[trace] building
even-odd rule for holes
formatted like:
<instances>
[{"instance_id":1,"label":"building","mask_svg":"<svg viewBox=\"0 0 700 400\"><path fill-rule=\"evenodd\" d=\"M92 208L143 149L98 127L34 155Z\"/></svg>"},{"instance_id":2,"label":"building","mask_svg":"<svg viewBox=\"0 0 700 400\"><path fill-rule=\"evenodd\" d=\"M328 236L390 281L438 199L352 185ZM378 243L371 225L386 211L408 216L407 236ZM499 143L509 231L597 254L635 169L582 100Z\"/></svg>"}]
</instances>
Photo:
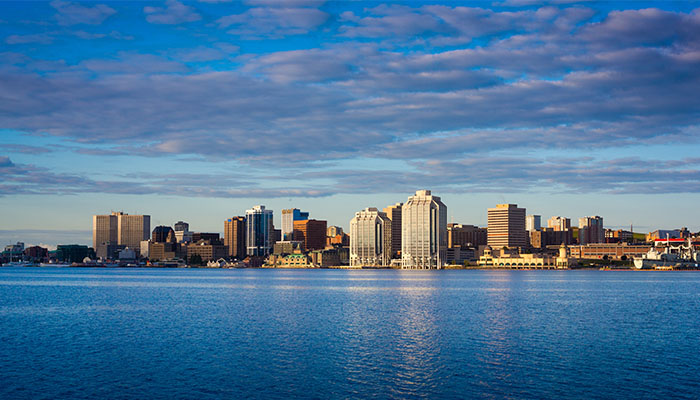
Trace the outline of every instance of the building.
<instances>
[{"instance_id":1,"label":"building","mask_svg":"<svg viewBox=\"0 0 700 400\"><path fill-rule=\"evenodd\" d=\"M192 234L189 230L189 224L183 221L179 221L174 224L174 229L177 242L179 243L192 242Z\"/></svg>"},{"instance_id":2,"label":"building","mask_svg":"<svg viewBox=\"0 0 700 400\"><path fill-rule=\"evenodd\" d=\"M273 250L273 254L278 256L282 255L302 253L303 252L302 247L302 242L296 241L279 241L274 243Z\"/></svg>"},{"instance_id":3,"label":"building","mask_svg":"<svg viewBox=\"0 0 700 400\"><path fill-rule=\"evenodd\" d=\"M154 242L163 243L167 242L169 243L173 243L177 242L174 230L170 227L166 226L158 226L154 228L150 239Z\"/></svg>"},{"instance_id":4,"label":"building","mask_svg":"<svg viewBox=\"0 0 700 400\"><path fill-rule=\"evenodd\" d=\"M314 267L326 268L336 266L342 265L341 256L341 252L335 248L330 249L316 250L309 253L310 260Z\"/></svg>"},{"instance_id":5,"label":"building","mask_svg":"<svg viewBox=\"0 0 700 400\"><path fill-rule=\"evenodd\" d=\"M541 216L539 215L527 215L526 218L526 231L531 232L531 231L535 231L541 229Z\"/></svg>"},{"instance_id":6,"label":"building","mask_svg":"<svg viewBox=\"0 0 700 400\"><path fill-rule=\"evenodd\" d=\"M224 243L228 250L228 256L237 259L244 259L246 255L245 226L245 217L241 216L237 216L228 219L224 221Z\"/></svg>"},{"instance_id":7,"label":"building","mask_svg":"<svg viewBox=\"0 0 700 400\"><path fill-rule=\"evenodd\" d=\"M24 249L24 254L28 260L35 261L41 261L47 259L49 254L48 249L43 247L37 246L32 246Z\"/></svg>"},{"instance_id":8,"label":"building","mask_svg":"<svg viewBox=\"0 0 700 400\"><path fill-rule=\"evenodd\" d=\"M326 243L327 221L310 219L293 221L294 230L293 228L293 240L302 242L302 246L305 251L325 249Z\"/></svg>"},{"instance_id":9,"label":"building","mask_svg":"<svg viewBox=\"0 0 700 400\"><path fill-rule=\"evenodd\" d=\"M329 226L327 229L326 237L336 237L337 235L341 235L343 234L343 230L342 227L336 226Z\"/></svg>"},{"instance_id":10,"label":"building","mask_svg":"<svg viewBox=\"0 0 700 400\"><path fill-rule=\"evenodd\" d=\"M350 266L389 266L392 255L392 221L388 218L387 214L378 210L377 208L371 207L355 213L355 215L350 222Z\"/></svg>"},{"instance_id":11,"label":"building","mask_svg":"<svg viewBox=\"0 0 700 400\"><path fill-rule=\"evenodd\" d=\"M567 245L560 245L558 257L541 254L514 254L506 253L496 257L493 256L491 247L487 246L484 251L484 255L479 258L478 265L483 267L513 269L566 269L577 263L570 255Z\"/></svg>"},{"instance_id":12,"label":"building","mask_svg":"<svg viewBox=\"0 0 700 400\"><path fill-rule=\"evenodd\" d=\"M292 254L279 254L271 255L268 259L268 265L273 267L280 268L313 268L315 267L311 260L311 258L308 254L298 253L294 253ZM285 243L283 241L279 243Z\"/></svg>"},{"instance_id":13,"label":"building","mask_svg":"<svg viewBox=\"0 0 700 400\"><path fill-rule=\"evenodd\" d=\"M303 212L298 209L295 208L291 209L283 209L282 212L281 240L288 241L293 240L294 230L294 221L298 221L307 220L309 217L309 212Z\"/></svg>"},{"instance_id":14,"label":"building","mask_svg":"<svg viewBox=\"0 0 700 400\"><path fill-rule=\"evenodd\" d=\"M539 230L531 231L529 232L530 246L534 248L543 248L550 245L570 245L574 243L573 233L572 230L557 231L552 228L542 228Z\"/></svg>"},{"instance_id":15,"label":"building","mask_svg":"<svg viewBox=\"0 0 700 400\"><path fill-rule=\"evenodd\" d=\"M93 247L96 251L101 246L105 246L111 244L116 246L118 242L117 213L113 212L109 215L93 215Z\"/></svg>"},{"instance_id":16,"label":"building","mask_svg":"<svg viewBox=\"0 0 700 400\"><path fill-rule=\"evenodd\" d=\"M265 257L271 253L273 242L273 211L266 209L264 205L258 205L246 211L245 223L246 227L245 238L246 236L246 253L248 256L261 257ZM324 229L324 237L325 235L325 227Z\"/></svg>"},{"instance_id":17,"label":"building","mask_svg":"<svg viewBox=\"0 0 700 400\"><path fill-rule=\"evenodd\" d=\"M494 208L488 209L488 245L493 248L508 247L523 247L527 246L528 240L525 228L525 220L526 212L525 208L518 208L516 204L499 204Z\"/></svg>"},{"instance_id":18,"label":"building","mask_svg":"<svg viewBox=\"0 0 700 400\"><path fill-rule=\"evenodd\" d=\"M85 258L95 258L95 253L93 249L83 245L71 244L73 245L58 245L56 252L56 259L59 261L69 263L82 263Z\"/></svg>"},{"instance_id":19,"label":"building","mask_svg":"<svg viewBox=\"0 0 700 400\"><path fill-rule=\"evenodd\" d=\"M401 267L405 269L418 269L441 268L446 262L447 238L447 208L438 196L433 196L429 190L418 190L414 196L410 196L407 202L402 206L401 213L402 222Z\"/></svg>"},{"instance_id":20,"label":"building","mask_svg":"<svg viewBox=\"0 0 700 400\"><path fill-rule=\"evenodd\" d=\"M603 223L603 218L599 216L589 216L587 217L579 218L579 244L600 243L605 243L605 239Z\"/></svg>"},{"instance_id":21,"label":"building","mask_svg":"<svg viewBox=\"0 0 700 400\"><path fill-rule=\"evenodd\" d=\"M619 229L618 230L606 229L605 234L606 243L612 243L623 242L630 243L634 242L634 232L630 231Z\"/></svg>"},{"instance_id":22,"label":"building","mask_svg":"<svg viewBox=\"0 0 700 400\"><path fill-rule=\"evenodd\" d=\"M447 224L447 245L448 249L458 246L463 248L472 247L478 248L478 246L485 245L487 244L488 233L486 228L482 228L472 225L466 225L451 223Z\"/></svg>"},{"instance_id":23,"label":"building","mask_svg":"<svg viewBox=\"0 0 700 400\"><path fill-rule=\"evenodd\" d=\"M199 256L203 262L214 260L228 256L226 247L219 241L214 241L203 239L201 239L196 242L188 244L186 248L187 260L191 260L193 256Z\"/></svg>"},{"instance_id":24,"label":"building","mask_svg":"<svg viewBox=\"0 0 700 400\"><path fill-rule=\"evenodd\" d=\"M547 227L551 228L556 231L563 231L571 229L571 219L559 216L552 216L548 221Z\"/></svg>"},{"instance_id":25,"label":"building","mask_svg":"<svg viewBox=\"0 0 700 400\"><path fill-rule=\"evenodd\" d=\"M147 257L152 262L170 260L186 256L186 251L181 253L181 248L179 243L171 242L155 242L151 240L141 242L141 246L140 248L142 257Z\"/></svg>"},{"instance_id":26,"label":"building","mask_svg":"<svg viewBox=\"0 0 700 400\"><path fill-rule=\"evenodd\" d=\"M93 215L93 247L98 254L109 256L114 250L127 247L136 250L140 249L140 242L149 239L151 233L150 226L150 215L131 215L121 212L113 212L109 215Z\"/></svg>"},{"instance_id":27,"label":"building","mask_svg":"<svg viewBox=\"0 0 700 400\"><path fill-rule=\"evenodd\" d=\"M632 258L642 257L645 254L654 246L650 245L630 245L626 243L596 243L585 245L571 246L571 255L573 258L584 259L628 260Z\"/></svg>"},{"instance_id":28,"label":"building","mask_svg":"<svg viewBox=\"0 0 700 400\"><path fill-rule=\"evenodd\" d=\"M327 247L332 246L349 246L350 244L350 237L348 234L342 233L332 237L329 236L326 238L327 242Z\"/></svg>"},{"instance_id":29,"label":"building","mask_svg":"<svg viewBox=\"0 0 700 400\"><path fill-rule=\"evenodd\" d=\"M403 203L399 202L391 206L385 207L383 211L391 221L391 231L392 245L391 250L392 258L396 258L400 255L402 244L401 245L402 227L402 211Z\"/></svg>"},{"instance_id":30,"label":"building","mask_svg":"<svg viewBox=\"0 0 700 400\"><path fill-rule=\"evenodd\" d=\"M690 237L690 234L687 228L684 227L680 229L670 230L657 230L650 232L646 235L646 242L651 243L658 239L675 239L684 239Z\"/></svg>"},{"instance_id":31,"label":"building","mask_svg":"<svg viewBox=\"0 0 700 400\"><path fill-rule=\"evenodd\" d=\"M18 242L15 244L6 245L2 254L2 258L3 262L18 262L23 260L25 253L25 244L22 242Z\"/></svg>"}]
</instances>

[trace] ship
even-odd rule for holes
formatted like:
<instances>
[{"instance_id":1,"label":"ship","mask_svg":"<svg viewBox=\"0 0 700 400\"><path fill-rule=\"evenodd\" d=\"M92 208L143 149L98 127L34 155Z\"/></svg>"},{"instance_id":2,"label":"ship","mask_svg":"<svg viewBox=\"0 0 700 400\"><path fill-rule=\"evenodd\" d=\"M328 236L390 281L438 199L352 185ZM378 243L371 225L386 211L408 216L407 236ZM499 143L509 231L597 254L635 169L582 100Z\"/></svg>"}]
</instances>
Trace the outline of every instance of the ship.
<instances>
[{"instance_id":1,"label":"ship","mask_svg":"<svg viewBox=\"0 0 700 400\"><path fill-rule=\"evenodd\" d=\"M696 251L690 239L686 241L673 240L673 242L668 238L665 240L659 240L664 247L662 252L659 252L655 246L640 258L634 258L634 264L635 268L640 269L674 270L679 269L700 269L700 251Z\"/></svg>"}]
</instances>

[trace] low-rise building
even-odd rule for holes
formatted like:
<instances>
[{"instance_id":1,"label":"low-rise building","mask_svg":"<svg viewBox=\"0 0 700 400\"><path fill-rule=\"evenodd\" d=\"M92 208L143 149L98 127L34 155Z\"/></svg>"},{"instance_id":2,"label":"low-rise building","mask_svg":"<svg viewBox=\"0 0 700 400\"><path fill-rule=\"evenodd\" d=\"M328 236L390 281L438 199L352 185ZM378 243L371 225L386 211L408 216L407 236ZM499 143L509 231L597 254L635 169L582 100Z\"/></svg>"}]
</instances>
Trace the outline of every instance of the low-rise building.
<instances>
[{"instance_id":1,"label":"low-rise building","mask_svg":"<svg viewBox=\"0 0 700 400\"><path fill-rule=\"evenodd\" d=\"M593 244L570 246L571 254L572 258L583 259L594 259L627 260L636 257L640 257L648 252L652 246L650 245L632 245L625 243L597 243Z\"/></svg>"},{"instance_id":2,"label":"low-rise building","mask_svg":"<svg viewBox=\"0 0 700 400\"><path fill-rule=\"evenodd\" d=\"M566 245L562 245L559 250L559 256L554 256L543 254L509 254L506 252L494 258L491 248L488 245L484 250L484 254L479 258L478 265L485 267L512 269L568 269L577 262L571 258L569 254L569 250Z\"/></svg>"}]
</instances>

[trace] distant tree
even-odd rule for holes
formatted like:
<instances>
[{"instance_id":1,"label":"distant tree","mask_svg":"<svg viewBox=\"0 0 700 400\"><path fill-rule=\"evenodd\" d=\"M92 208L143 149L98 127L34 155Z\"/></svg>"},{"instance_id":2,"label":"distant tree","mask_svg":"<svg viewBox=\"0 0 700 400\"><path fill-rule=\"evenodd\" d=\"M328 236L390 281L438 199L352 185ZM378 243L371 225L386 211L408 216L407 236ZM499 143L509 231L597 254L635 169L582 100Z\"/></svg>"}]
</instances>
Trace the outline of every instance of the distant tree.
<instances>
[{"instance_id":1,"label":"distant tree","mask_svg":"<svg viewBox=\"0 0 700 400\"><path fill-rule=\"evenodd\" d=\"M604 260L608 260L609 259L608 255L605 255L601 258Z\"/></svg>"},{"instance_id":2,"label":"distant tree","mask_svg":"<svg viewBox=\"0 0 700 400\"><path fill-rule=\"evenodd\" d=\"M623 255L621 258L622 261L625 261L629 258L625 255Z\"/></svg>"},{"instance_id":3,"label":"distant tree","mask_svg":"<svg viewBox=\"0 0 700 400\"><path fill-rule=\"evenodd\" d=\"M192 265L201 265L202 263L202 258L201 256L197 254L193 254L190 258L189 260L189 264Z\"/></svg>"}]
</instances>

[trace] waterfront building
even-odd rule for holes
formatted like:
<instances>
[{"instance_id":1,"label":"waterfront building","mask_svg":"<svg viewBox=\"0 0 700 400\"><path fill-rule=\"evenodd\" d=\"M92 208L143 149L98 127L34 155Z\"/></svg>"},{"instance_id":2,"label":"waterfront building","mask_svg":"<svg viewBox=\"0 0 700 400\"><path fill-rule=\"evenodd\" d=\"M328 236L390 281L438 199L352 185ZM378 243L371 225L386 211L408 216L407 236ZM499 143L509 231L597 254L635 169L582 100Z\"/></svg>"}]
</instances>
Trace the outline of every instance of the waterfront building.
<instances>
[{"instance_id":1,"label":"waterfront building","mask_svg":"<svg viewBox=\"0 0 700 400\"><path fill-rule=\"evenodd\" d=\"M579 218L579 244L600 243L604 243L605 241L603 222L603 218L599 216L589 216L587 217Z\"/></svg>"},{"instance_id":2,"label":"waterfront building","mask_svg":"<svg viewBox=\"0 0 700 400\"><path fill-rule=\"evenodd\" d=\"M273 250L273 254L278 256L283 255L299 253L302 253L303 249L302 250L303 243L299 241L279 241L274 243Z\"/></svg>"},{"instance_id":3,"label":"waterfront building","mask_svg":"<svg viewBox=\"0 0 700 400\"><path fill-rule=\"evenodd\" d=\"M174 224L174 228L176 239L178 243L191 242L192 240L192 234L189 230L189 224L183 221L179 221Z\"/></svg>"},{"instance_id":4,"label":"waterfront building","mask_svg":"<svg viewBox=\"0 0 700 400\"><path fill-rule=\"evenodd\" d=\"M451 223L447 224L447 245L448 249L458 246L463 248L472 247L478 248L479 246L487 244L488 233L486 228L482 228L472 225L466 225Z\"/></svg>"},{"instance_id":5,"label":"waterfront building","mask_svg":"<svg viewBox=\"0 0 700 400\"><path fill-rule=\"evenodd\" d=\"M609 229L605 229L605 242L610 243L625 242L630 243L634 242L634 232L621 229L615 230Z\"/></svg>"},{"instance_id":6,"label":"waterfront building","mask_svg":"<svg viewBox=\"0 0 700 400\"><path fill-rule=\"evenodd\" d=\"M552 228L542 228L539 230L529 232L530 246L534 248L543 248L550 245L570 245L574 243L573 234L572 230L557 231Z\"/></svg>"},{"instance_id":7,"label":"waterfront building","mask_svg":"<svg viewBox=\"0 0 700 400\"><path fill-rule=\"evenodd\" d=\"M109 215L93 215L93 247L99 254L109 254L111 249L128 247L134 249L140 249L140 242L144 240L148 240L151 232L150 227L150 215L131 215L121 212L113 212Z\"/></svg>"},{"instance_id":8,"label":"waterfront building","mask_svg":"<svg viewBox=\"0 0 700 400\"><path fill-rule=\"evenodd\" d=\"M291 254L275 254L271 255L268 259L267 265L278 268L313 268L316 266L312 263L310 255L301 253L293 253ZM279 243L285 243L283 241Z\"/></svg>"},{"instance_id":9,"label":"waterfront building","mask_svg":"<svg viewBox=\"0 0 700 400\"><path fill-rule=\"evenodd\" d=\"M246 227L245 238L246 236L246 254L249 256L260 257L264 257L270 254L272 250L273 228L273 211L265 208L265 205L258 205L246 211L245 223Z\"/></svg>"},{"instance_id":10,"label":"waterfront building","mask_svg":"<svg viewBox=\"0 0 700 400\"><path fill-rule=\"evenodd\" d=\"M499 204L494 208L489 208L487 213L488 225L488 245L494 248L509 247L526 247L528 241L525 228L525 218L526 212L525 208L518 208L516 204Z\"/></svg>"},{"instance_id":11,"label":"waterfront building","mask_svg":"<svg viewBox=\"0 0 700 400\"><path fill-rule=\"evenodd\" d=\"M355 213L350 222L350 266L389 266L392 254L392 228L391 222L386 213L377 210L377 208L371 207Z\"/></svg>"},{"instance_id":12,"label":"waterfront building","mask_svg":"<svg viewBox=\"0 0 700 400\"><path fill-rule=\"evenodd\" d=\"M626 260L633 258L640 258L648 252L653 246L648 244L644 245L633 245L625 243L594 243L592 244L573 246L570 247L572 257L580 259L593 259Z\"/></svg>"},{"instance_id":13,"label":"waterfront building","mask_svg":"<svg viewBox=\"0 0 700 400\"><path fill-rule=\"evenodd\" d=\"M246 254L245 229L245 217L241 216L226 219L224 222L224 244L228 249L228 256L239 259L245 258Z\"/></svg>"},{"instance_id":14,"label":"waterfront building","mask_svg":"<svg viewBox=\"0 0 700 400\"><path fill-rule=\"evenodd\" d=\"M96 251L100 246L114 245L118 244L117 213L113 212L109 215L93 215L93 247Z\"/></svg>"},{"instance_id":15,"label":"waterfront building","mask_svg":"<svg viewBox=\"0 0 700 400\"><path fill-rule=\"evenodd\" d=\"M684 227L680 229L668 230L661 230L661 229L650 232L646 235L646 240L648 243L652 243L656 240L661 239L668 239L666 238L675 239L673 238L684 239L690 237L690 233L687 228Z\"/></svg>"},{"instance_id":16,"label":"waterfront building","mask_svg":"<svg viewBox=\"0 0 700 400\"><path fill-rule=\"evenodd\" d=\"M223 244L223 243L220 238L220 234L218 233L196 232L192 232L192 243L195 243L200 241L201 240L205 240L218 243L219 244Z\"/></svg>"},{"instance_id":17,"label":"waterfront building","mask_svg":"<svg viewBox=\"0 0 700 400\"><path fill-rule=\"evenodd\" d=\"M293 240L302 242L302 246L305 251L325 249L326 243L327 221L311 219L293 221Z\"/></svg>"},{"instance_id":18,"label":"waterfront building","mask_svg":"<svg viewBox=\"0 0 700 400\"><path fill-rule=\"evenodd\" d=\"M571 229L571 222L570 218L567 218L559 216L552 216L548 221L548 227L553 229L555 231L563 231Z\"/></svg>"},{"instance_id":19,"label":"waterfront building","mask_svg":"<svg viewBox=\"0 0 700 400\"><path fill-rule=\"evenodd\" d=\"M559 253L557 257L544 254L513 254L506 252L500 256L494 257L491 246L486 246L484 253L478 260L478 265L483 267L513 269L566 269L576 264L570 254L569 249L566 245L561 245L559 249Z\"/></svg>"},{"instance_id":20,"label":"waterfront building","mask_svg":"<svg viewBox=\"0 0 700 400\"><path fill-rule=\"evenodd\" d=\"M526 231L530 232L535 231L541 229L541 216L539 215L527 215L526 218Z\"/></svg>"},{"instance_id":21,"label":"waterfront building","mask_svg":"<svg viewBox=\"0 0 700 400\"><path fill-rule=\"evenodd\" d=\"M32 246L24 249L24 254L29 260L36 261L42 261L48 258L48 249L43 247L37 246Z\"/></svg>"},{"instance_id":22,"label":"waterfront building","mask_svg":"<svg viewBox=\"0 0 700 400\"><path fill-rule=\"evenodd\" d=\"M400 254L402 245L401 243L402 229L402 211L403 203L399 202L391 206L386 207L382 210L387 216L391 222L391 236L392 240L391 253L392 258L396 258Z\"/></svg>"},{"instance_id":23,"label":"waterfront building","mask_svg":"<svg viewBox=\"0 0 700 400\"><path fill-rule=\"evenodd\" d=\"M327 247L330 246L349 246L350 244L350 236L344 232L333 237L327 237Z\"/></svg>"},{"instance_id":24,"label":"waterfront building","mask_svg":"<svg viewBox=\"0 0 700 400\"><path fill-rule=\"evenodd\" d=\"M191 243L186 246L186 253L188 262L193 256L197 255L200 256L203 262L214 260L228 256L226 247L219 241L214 241L205 239L201 239L196 242Z\"/></svg>"},{"instance_id":25,"label":"waterfront building","mask_svg":"<svg viewBox=\"0 0 700 400\"><path fill-rule=\"evenodd\" d=\"M302 212L301 210L294 208L290 209L283 209L281 223L282 223L281 230L281 240L288 241L293 240L294 232L294 222L299 221L308 220L309 216L309 212Z\"/></svg>"},{"instance_id":26,"label":"waterfront building","mask_svg":"<svg viewBox=\"0 0 700 400\"><path fill-rule=\"evenodd\" d=\"M332 248L330 249L316 250L309 253L310 260L314 267L325 268L331 267L338 266L342 265L341 254L341 250L336 248Z\"/></svg>"},{"instance_id":27,"label":"waterfront building","mask_svg":"<svg viewBox=\"0 0 700 400\"><path fill-rule=\"evenodd\" d=\"M81 263L86 258L95 258L95 253L93 249L83 245L72 244L70 245L58 245L55 254L58 261L70 263Z\"/></svg>"},{"instance_id":28,"label":"waterfront building","mask_svg":"<svg viewBox=\"0 0 700 400\"><path fill-rule=\"evenodd\" d=\"M433 196L430 190L418 190L415 195L409 197L407 202L402 206L401 215L402 220L401 267L405 269L418 269L441 268L446 262L447 238L447 208L438 196Z\"/></svg>"}]
</instances>

